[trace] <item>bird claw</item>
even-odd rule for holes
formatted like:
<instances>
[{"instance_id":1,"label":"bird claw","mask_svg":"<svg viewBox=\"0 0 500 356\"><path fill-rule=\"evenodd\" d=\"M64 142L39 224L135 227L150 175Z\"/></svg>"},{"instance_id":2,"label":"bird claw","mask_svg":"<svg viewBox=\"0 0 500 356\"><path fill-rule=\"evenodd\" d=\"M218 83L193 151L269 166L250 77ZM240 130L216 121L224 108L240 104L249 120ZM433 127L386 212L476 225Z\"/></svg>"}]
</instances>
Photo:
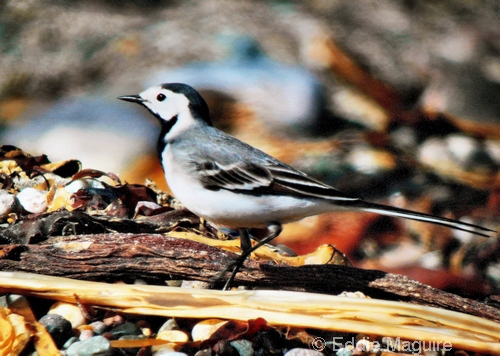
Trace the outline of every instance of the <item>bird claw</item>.
<instances>
[{"instance_id":1,"label":"bird claw","mask_svg":"<svg viewBox=\"0 0 500 356\"><path fill-rule=\"evenodd\" d=\"M209 283L218 283L222 281L228 272L232 269L231 275L227 280L222 289L224 291L230 289L236 275L242 266L247 257L242 255L233 261L228 264L223 270L219 272L214 276L209 279Z\"/></svg>"}]
</instances>

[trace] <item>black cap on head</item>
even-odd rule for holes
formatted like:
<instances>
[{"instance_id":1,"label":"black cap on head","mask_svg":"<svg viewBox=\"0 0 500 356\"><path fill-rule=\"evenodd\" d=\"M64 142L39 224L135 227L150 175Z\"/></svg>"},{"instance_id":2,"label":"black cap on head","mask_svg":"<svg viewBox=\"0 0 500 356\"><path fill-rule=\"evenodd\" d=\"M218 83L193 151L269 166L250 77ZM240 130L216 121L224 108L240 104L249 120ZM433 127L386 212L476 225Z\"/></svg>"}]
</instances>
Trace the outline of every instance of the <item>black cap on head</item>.
<instances>
[{"instance_id":1,"label":"black cap on head","mask_svg":"<svg viewBox=\"0 0 500 356\"><path fill-rule=\"evenodd\" d=\"M193 116L204 121L212 127L209 110L208 106L202 96L192 87L186 84L180 83L166 83L161 85L162 88L173 92L178 93L185 95L188 99L190 103L189 107Z\"/></svg>"}]
</instances>

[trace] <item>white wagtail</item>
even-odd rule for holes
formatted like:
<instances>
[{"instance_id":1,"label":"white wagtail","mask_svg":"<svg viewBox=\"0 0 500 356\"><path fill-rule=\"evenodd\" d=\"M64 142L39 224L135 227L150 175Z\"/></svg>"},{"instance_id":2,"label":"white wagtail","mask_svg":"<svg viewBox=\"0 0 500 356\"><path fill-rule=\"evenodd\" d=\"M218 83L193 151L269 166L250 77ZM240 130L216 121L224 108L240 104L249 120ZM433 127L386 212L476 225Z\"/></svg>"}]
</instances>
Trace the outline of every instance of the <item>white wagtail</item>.
<instances>
[{"instance_id":1,"label":"white wagtail","mask_svg":"<svg viewBox=\"0 0 500 356\"><path fill-rule=\"evenodd\" d=\"M486 236L494 231L483 227L450 219L364 201L354 196L348 195L297 170L253 147L213 127L206 102L198 92L189 85L177 83L169 83L149 88L138 95L119 96L119 99L142 104L157 118L161 125L161 131L157 145L157 150L169 187L176 198L189 210L218 227L225 227L239 231L242 254L226 286L232 281L239 266L254 250L278 236L282 229L282 224L299 220L305 217L340 210L357 210L427 222ZM249 228L267 228L270 234L252 246L248 232Z\"/></svg>"}]
</instances>

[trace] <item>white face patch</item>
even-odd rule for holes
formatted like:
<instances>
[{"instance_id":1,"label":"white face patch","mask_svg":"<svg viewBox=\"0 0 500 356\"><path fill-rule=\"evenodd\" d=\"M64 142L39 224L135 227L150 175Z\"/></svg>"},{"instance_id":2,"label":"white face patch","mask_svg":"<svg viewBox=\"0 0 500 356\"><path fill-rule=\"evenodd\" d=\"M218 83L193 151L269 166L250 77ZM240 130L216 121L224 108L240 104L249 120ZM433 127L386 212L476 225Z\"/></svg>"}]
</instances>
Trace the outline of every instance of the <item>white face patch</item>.
<instances>
[{"instance_id":1,"label":"white face patch","mask_svg":"<svg viewBox=\"0 0 500 356\"><path fill-rule=\"evenodd\" d=\"M156 86L148 89L138 95L145 100L143 104L150 110L165 121L168 121L175 116L179 115L186 111L189 112L189 101L185 95L179 93L175 93L169 90L164 89L160 86Z\"/></svg>"},{"instance_id":2,"label":"white face patch","mask_svg":"<svg viewBox=\"0 0 500 356\"><path fill-rule=\"evenodd\" d=\"M142 104L144 105L158 117L165 122L169 122L177 116L177 121L166 135L165 140L168 140L176 136L181 132L189 128L196 123L191 113L189 106L189 100L184 94L172 92L159 86L158 86L147 89L138 95L145 100Z\"/></svg>"}]
</instances>

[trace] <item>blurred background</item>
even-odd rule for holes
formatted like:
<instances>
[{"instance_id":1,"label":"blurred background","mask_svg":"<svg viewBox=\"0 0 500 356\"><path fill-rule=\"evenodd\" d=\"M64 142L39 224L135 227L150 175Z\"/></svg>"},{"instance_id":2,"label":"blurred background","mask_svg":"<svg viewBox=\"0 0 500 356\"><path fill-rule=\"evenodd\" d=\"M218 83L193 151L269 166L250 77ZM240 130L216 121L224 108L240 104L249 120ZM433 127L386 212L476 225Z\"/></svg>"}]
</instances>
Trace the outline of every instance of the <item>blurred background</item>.
<instances>
[{"instance_id":1,"label":"blurred background","mask_svg":"<svg viewBox=\"0 0 500 356\"><path fill-rule=\"evenodd\" d=\"M116 0L99 1L3 0L0 4L0 143L17 146L34 155L47 154L50 160L79 159L85 167L115 173L129 183L143 183L151 177L161 189L168 190L154 152L159 128L154 118L141 108L115 99L120 95L136 94L150 86L166 82L185 82L200 91L209 104L215 126L342 190L375 201L472 222L497 230L500 210L500 4L495 0L476 2L463 0L427 1L366 0L256 1L205 0L201 1ZM310 252L323 243L333 243L358 266L406 274L425 283L464 294L496 293L500 287L499 239L489 240L431 225L381 217L370 214L338 213L309 218L286 227L278 242L300 253Z\"/></svg>"}]
</instances>

